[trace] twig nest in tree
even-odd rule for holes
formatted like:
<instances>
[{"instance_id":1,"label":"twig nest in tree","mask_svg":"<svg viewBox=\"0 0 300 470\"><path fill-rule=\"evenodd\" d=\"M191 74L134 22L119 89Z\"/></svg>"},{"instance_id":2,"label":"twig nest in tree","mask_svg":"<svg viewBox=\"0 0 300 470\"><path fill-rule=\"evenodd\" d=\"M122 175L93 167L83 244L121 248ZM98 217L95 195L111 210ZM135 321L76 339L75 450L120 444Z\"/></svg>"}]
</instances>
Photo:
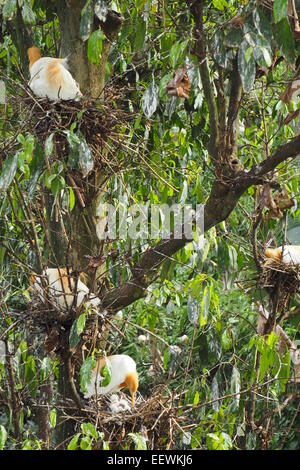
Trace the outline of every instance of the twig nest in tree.
<instances>
[{"instance_id":1,"label":"twig nest in tree","mask_svg":"<svg viewBox=\"0 0 300 470\"><path fill-rule=\"evenodd\" d=\"M174 428L170 428L170 419L179 425L184 423L184 416L178 415L178 410L172 399L172 394L166 385L161 385L153 389L147 398L139 394L134 410L130 406L130 402L123 398L122 394L119 400L111 402L112 394L109 398L105 397L98 401L97 406L95 401L90 401L88 408L86 408L89 421L94 424L101 416L101 423L105 429L105 433L109 441L110 450L119 449L120 436L124 436L133 431L144 436L146 440L152 443L153 448L158 449L165 449L165 440L160 439L162 435L169 440ZM122 405L123 409L120 409Z\"/></svg>"},{"instance_id":2,"label":"twig nest in tree","mask_svg":"<svg viewBox=\"0 0 300 470\"><path fill-rule=\"evenodd\" d=\"M41 149L45 149L46 157L50 164L54 161L66 161L66 170L74 179L77 187L81 188L84 184L82 176L87 177L91 171L105 167L108 173L114 173L124 164L121 160L116 158L116 148L120 148L123 142L120 136L120 128L122 128L122 136L130 120L135 118L134 113L128 111L127 103L124 98L125 90L121 91L114 87L106 86L105 91L105 100L100 101L86 96L79 101L70 100L52 101L47 98L40 98L35 95L30 88L8 78L7 83L7 89L11 91L8 102L12 110L12 121L22 115L23 133L29 132L34 136ZM19 142L12 138L3 147L3 153L4 159L19 150Z\"/></svg>"},{"instance_id":3,"label":"twig nest in tree","mask_svg":"<svg viewBox=\"0 0 300 470\"><path fill-rule=\"evenodd\" d=\"M283 312L289 305L292 296L300 292L300 257L299 246L294 246L290 245L285 247L282 259L281 258L282 247L266 250L265 254L267 258L260 280L260 284L271 292L277 290L278 304L277 308L278 312Z\"/></svg>"}]
</instances>

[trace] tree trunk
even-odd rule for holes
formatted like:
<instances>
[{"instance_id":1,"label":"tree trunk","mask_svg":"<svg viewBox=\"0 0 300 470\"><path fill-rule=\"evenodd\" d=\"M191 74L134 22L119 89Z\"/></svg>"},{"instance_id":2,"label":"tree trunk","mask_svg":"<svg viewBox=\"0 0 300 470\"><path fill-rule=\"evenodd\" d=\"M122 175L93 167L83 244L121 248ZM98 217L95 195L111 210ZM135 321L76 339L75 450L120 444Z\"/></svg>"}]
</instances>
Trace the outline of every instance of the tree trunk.
<instances>
[{"instance_id":1,"label":"tree trunk","mask_svg":"<svg viewBox=\"0 0 300 470\"><path fill-rule=\"evenodd\" d=\"M88 41L83 41L80 37L80 27L81 11L87 0L61 0L57 2L57 12L60 23L61 39L61 55L68 58L71 72L79 84L82 92L96 98L101 96L104 87L106 64L110 47L108 41L104 40L103 44L100 64L93 64L88 61L87 50ZM95 23L92 29L95 30Z\"/></svg>"},{"instance_id":2,"label":"tree trunk","mask_svg":"<svg viewBox=\"0 0 300 470\"><path fill-rule=\"evenodd\" d=\"M103 168L100 175L95 172L87 177L86 192L84 206L77 199L77 203L67 219L52 211L53 197L48 194L47 203L47 219L51 235L51 243L53 252L52 261L58 266L70 266L74 269L80 271L86 269L88 262L86 255L96 255L100 253L103 242L98 238L96 229L97 221L97 208L102 198L104 182L106 178ZM79 35L81 11L86 2L85 0L59 0L57 4L57 11L60 23L61 39L61 55L68 58L71 73L79 84L82 93L96 99L103 95L106 65L111 43L107 40L103 40L101 59L99 65L92 64L88 61L87 52L88 41L83 42ZM70 402L75 406L74 392L70 383L70 357L68 335L66 333L59 355L60 359L58 389L59 400L63 409L62 413L58 407L58 427L55 435L56 445L60 448L66 448L70 439L75 432L75 420L66 419L66 414L72 417L72 407L68 407ZM122 20L112 23L110 38L111 40L120 28ZM78 377L79 371L75 370L74 375ZM93 31L97 27L94 22ZM105 23L109 23L109 17Z\"/></svg>"}]
</instances>

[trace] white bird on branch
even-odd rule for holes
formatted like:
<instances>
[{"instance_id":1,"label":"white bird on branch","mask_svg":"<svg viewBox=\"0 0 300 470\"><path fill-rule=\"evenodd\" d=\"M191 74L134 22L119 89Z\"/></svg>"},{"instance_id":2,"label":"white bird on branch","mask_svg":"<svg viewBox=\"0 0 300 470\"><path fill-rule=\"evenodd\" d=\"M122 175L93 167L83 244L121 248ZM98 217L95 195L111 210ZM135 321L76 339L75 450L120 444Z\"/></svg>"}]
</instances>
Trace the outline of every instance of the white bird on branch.
<instances>
[{"instance_id":1,"label":"white bird on branch","mask_svg":"<svg viewBox=\"0 0 300 470\"><path fill-rule=\"evenodd\" d=\"M60 100L79 100L82 96L79 86L67 69L67 59L54 58L48 57L41 57L40 49L33 45L32 47L28 48L29 68L31 77L29 85L35 95L42 98L47 97L51 100L55 101Z\"/></svg>"}]
</instances>

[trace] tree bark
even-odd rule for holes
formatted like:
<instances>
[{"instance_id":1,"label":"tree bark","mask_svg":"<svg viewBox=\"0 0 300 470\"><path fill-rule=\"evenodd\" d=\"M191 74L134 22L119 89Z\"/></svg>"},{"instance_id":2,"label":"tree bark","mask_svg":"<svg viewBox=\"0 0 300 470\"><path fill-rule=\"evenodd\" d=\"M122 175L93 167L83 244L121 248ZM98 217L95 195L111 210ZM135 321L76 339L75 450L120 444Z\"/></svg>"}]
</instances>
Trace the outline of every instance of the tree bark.
<instances>
[{"instance_id":1,"label":"tree bark","mask_svg":"<svg viewBox=\"0 0 300 470\"><path fill-rule=\"evenodd\" d=\"M52 195L48 193L46 200L47 204L47 217L53 254L52 260L55 265L62 267L67 265L78 271L84 270L88 263L86 255L96 255L100 253L103 241L98 238L96 229L97 221L97 207L101 199L105 177L102 170L101 174L94 172L86 178L86 184L85 207L77 203L67 219L59 213L53 214L52 207L54 201ZM82 93L93 98L103 98L106 66L112 41L120 29L122 22L122 18L109 13L104 26L94 20L92 31L102 26L107 38L103 40L101 57L98 64L93 64L89 62L87 53L88 41L83 41L80 36L80 29L81 11L87 0L58 0L57 5L57 12L60 24L61 40L61 56L68 58L71 73L79 84ZM55 435L56 443L60 448L65 448L74 432L74 426L75 420L65 418L67 413L70 417L74 411L68 404L78 402L78 397L74 391L70 382L70 358L68 334L65 334L64 344L61 344L59 355L60 359L58 389L59 399L63 407L63 411L58 413L58 423ZM74 376L78 376L79 371L77 369Z\"/></svg>"}]
</instances>

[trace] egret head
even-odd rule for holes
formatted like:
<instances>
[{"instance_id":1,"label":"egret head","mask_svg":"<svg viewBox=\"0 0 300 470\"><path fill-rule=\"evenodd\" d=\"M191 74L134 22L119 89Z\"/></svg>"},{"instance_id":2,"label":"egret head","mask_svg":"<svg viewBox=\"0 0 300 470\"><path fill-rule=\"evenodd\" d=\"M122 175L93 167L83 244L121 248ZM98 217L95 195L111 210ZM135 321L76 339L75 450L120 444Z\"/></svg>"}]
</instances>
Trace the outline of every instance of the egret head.
<instances>
[{"instance_id":1,"label":"egret head","mask_svg":"<svg viewBox=\"0 0 300 470\"><path fill-rule=\"evenodd\" d=\"M131 394L132 400L132 407L134 407L135 398L135 394L138 388L138 373L136 372L130 372L126 375L124 384L124 388L128 388Z\"/></svg>"},{"instance_id":2,"label":"egret head","mask_svg":"<svg viewBox=\"0 0 300 470\"><path fill-rule=\"evenodd\" d=\"M39 47L33 46L29 48L28 47L27 52L30 64L29 65L29 69L31 69L32 65L38 60L41 58L41 55Z\"/></svg>"}]
</instances>

